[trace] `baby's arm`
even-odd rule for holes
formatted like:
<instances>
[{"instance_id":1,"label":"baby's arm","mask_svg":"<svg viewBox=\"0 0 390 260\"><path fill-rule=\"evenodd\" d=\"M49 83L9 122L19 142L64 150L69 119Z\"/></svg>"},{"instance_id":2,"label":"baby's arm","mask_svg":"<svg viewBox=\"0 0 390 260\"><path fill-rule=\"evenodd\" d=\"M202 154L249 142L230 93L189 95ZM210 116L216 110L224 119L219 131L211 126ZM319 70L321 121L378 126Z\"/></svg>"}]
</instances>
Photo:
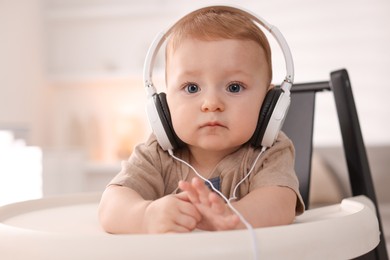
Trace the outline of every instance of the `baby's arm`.
<instances>
[{"instance_id":1,"label":"baby's arm","mask_svg":"<svg viewBox=\"0 0 390 260\"><path fill-rule=\"evenodd\" d=\"M179 232L187 232L193 230L201 217L197 210L186 198L186 193L175 195L169 195L161 198L154 201L144 200L138 193L131 189L126 187L111 185L104 192L99 207L99 219L102 226L105 231L111 233L156 233Z\"/></svg>"},{"instance_id":2,"label":"baby's arm","mask_svg":"<svg viewBox=\"0 0 390 260\"><path fill-rule=\"evenodd\" d=\"M295 212L297 196L293 190L287 187L275 186L271 186L265 187L258 188L252 191L240 200L232 204L254 228L260 227L284 225L292 223L295 217Z\"/></svg>"}]
</instances>

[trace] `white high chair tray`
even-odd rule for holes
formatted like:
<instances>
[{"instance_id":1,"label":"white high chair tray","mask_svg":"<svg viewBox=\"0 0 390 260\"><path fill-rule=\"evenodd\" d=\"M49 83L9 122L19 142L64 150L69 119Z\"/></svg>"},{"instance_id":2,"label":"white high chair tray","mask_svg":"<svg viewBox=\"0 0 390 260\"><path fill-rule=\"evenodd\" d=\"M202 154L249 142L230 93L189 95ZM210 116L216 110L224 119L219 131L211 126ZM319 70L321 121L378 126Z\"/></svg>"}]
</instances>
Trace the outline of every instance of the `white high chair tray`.
<instances>
[{"instance_id":1,"label":"white high chair tray","mask_svg":"<svg viewBox=\"0 0 390 260\"><path fill-rule=\"evenodd\" d=\"M214 259L254 259L252 236L248 230L213 232L196 232L181 234L139 235L113 235L105 233L100 227L97 218L97 210L100 194L75 194L16 203L0 207L0 259L109 259ZM260 259L351 259L374 249L379 244L379 227L373 203L366 197L360 196L342 200L340 204L309 210L297 218L294 224L284 226L255 229L257 240L257 253Z\"/></svg>"}]
</instances>

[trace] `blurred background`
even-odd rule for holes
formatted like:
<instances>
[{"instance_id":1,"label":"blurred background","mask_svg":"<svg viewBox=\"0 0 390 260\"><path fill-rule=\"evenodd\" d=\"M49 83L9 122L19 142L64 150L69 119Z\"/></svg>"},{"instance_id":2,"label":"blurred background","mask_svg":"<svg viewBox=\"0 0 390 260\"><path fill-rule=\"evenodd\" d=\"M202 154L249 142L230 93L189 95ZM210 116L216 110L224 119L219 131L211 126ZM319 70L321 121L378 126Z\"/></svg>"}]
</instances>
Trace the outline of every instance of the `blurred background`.
<instances>
[{"instance_id":1,"label":"blurred background","mask_svg":"<svg viewBox=\"0 0 390 260\"><path fill-rule=\"evenodd\" d=\"M156 34L193 9L210 4L220 4L222 1L202 0L194 1L168 0L0 0L0 205L17 201L52 195L77 192L102 192L107 182L120 170L120 160L127 159L136 144L145 140L150 131L144 110L145 102L142 75L143 62L148 48ZM346 68L350 76L364 139L366 143L372 172L383 215L390 218L390 196L388 192L390 161L390 124L389 119L390 103L386 94L390 88L388 79L390 64L390 15L390 2L386 0L330 0L326 1L292 0L252 1L224 1L239 5L256 13L281 30L289 44L295 61L295 82L328 81L330 71ZM337 202L349 192L341 139L333 97L331 93L323 93L317 100L314 140L313 189L317 191L311 195L313 204ZM274 56L274 84L280 84L285 75L284 64L279 49L271 39ZM154 81L164 90L163 64L159 61L154 72Z\"/></svg>"}]
</instances>

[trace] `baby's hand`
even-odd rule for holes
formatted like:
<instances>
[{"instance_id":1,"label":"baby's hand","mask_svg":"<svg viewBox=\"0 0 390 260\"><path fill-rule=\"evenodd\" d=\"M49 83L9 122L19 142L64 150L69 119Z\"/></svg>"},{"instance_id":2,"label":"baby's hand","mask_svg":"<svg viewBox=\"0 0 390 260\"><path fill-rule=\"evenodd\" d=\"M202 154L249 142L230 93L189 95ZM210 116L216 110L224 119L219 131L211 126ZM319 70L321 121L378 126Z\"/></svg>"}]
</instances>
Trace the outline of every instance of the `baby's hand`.
<instances>
[{"instance_id":1,"label":"baby's hand","mask_svg":"<svg viewBox=\"0 0 390 260\"><path fill-rule=\"evenodd\" d=\"M195 206L202 216L201 221L197 223L197 228L204 230L229 230L237 228L240 222L239 217L230 210L223 199L219 195L214 192L210 191L208 187L198 178L193 178L191 182L181 181L179 183L179 188L186 192L189 200Z\"/></svg>"},{"instance_id":2,"label":"baby's hand","mask_svg":"<svg viewBox=\"0 0 390 260\"><path fill-rule=\"evenodd\" d=\"M171 195L165 196L161 198L151 202L147 207L145 211L145 215L143 225L147 233L157 233L180 232L188 232L194 230L201 219L201 215L196 208L192 203L185 199L184 193L180 195Z\"/></svg>"}]
</instances>

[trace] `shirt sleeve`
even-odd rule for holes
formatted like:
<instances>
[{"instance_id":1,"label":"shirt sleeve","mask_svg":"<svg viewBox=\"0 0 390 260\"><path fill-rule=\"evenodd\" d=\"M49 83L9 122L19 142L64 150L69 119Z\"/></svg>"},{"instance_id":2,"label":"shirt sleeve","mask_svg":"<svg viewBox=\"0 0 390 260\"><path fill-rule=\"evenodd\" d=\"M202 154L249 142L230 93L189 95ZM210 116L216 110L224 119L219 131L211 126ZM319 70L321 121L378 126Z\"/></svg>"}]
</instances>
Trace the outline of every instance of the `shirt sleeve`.
<instances>
[{"instance_id":1,"label":"shirt sleeve","mask_svg":"<svg viewBox=\"0 0 390 260\"><path fill-rule=\"evenodd\" d=\"M295 150L291 141L286 135L282 133L276 142L272 147L265 151L263 160L257 173L252 180L250 190L261 187L268 186L278 186L287 187L293 190L297 194L296 215L302 214L305 208L299 189L299 182L294 169Z\"/></svg>"},{"instance_id":2,"label":"shirt sleeve","mask_svg":"<svg viewBox=\"0 0 390 260\"><path fill-rule=\"evenodd\" d=\"M159 152L154 150L158 149L155 140L149 139L146 143L137 145L130 157L127 161L122 161L121 166L121 170L111 181L108 185L116 185L128 187L136 191L146 200L154 200L164 195L164 182L161 173L162 169L161 162L159 158Z\"/></svg>"}]
</instances>

